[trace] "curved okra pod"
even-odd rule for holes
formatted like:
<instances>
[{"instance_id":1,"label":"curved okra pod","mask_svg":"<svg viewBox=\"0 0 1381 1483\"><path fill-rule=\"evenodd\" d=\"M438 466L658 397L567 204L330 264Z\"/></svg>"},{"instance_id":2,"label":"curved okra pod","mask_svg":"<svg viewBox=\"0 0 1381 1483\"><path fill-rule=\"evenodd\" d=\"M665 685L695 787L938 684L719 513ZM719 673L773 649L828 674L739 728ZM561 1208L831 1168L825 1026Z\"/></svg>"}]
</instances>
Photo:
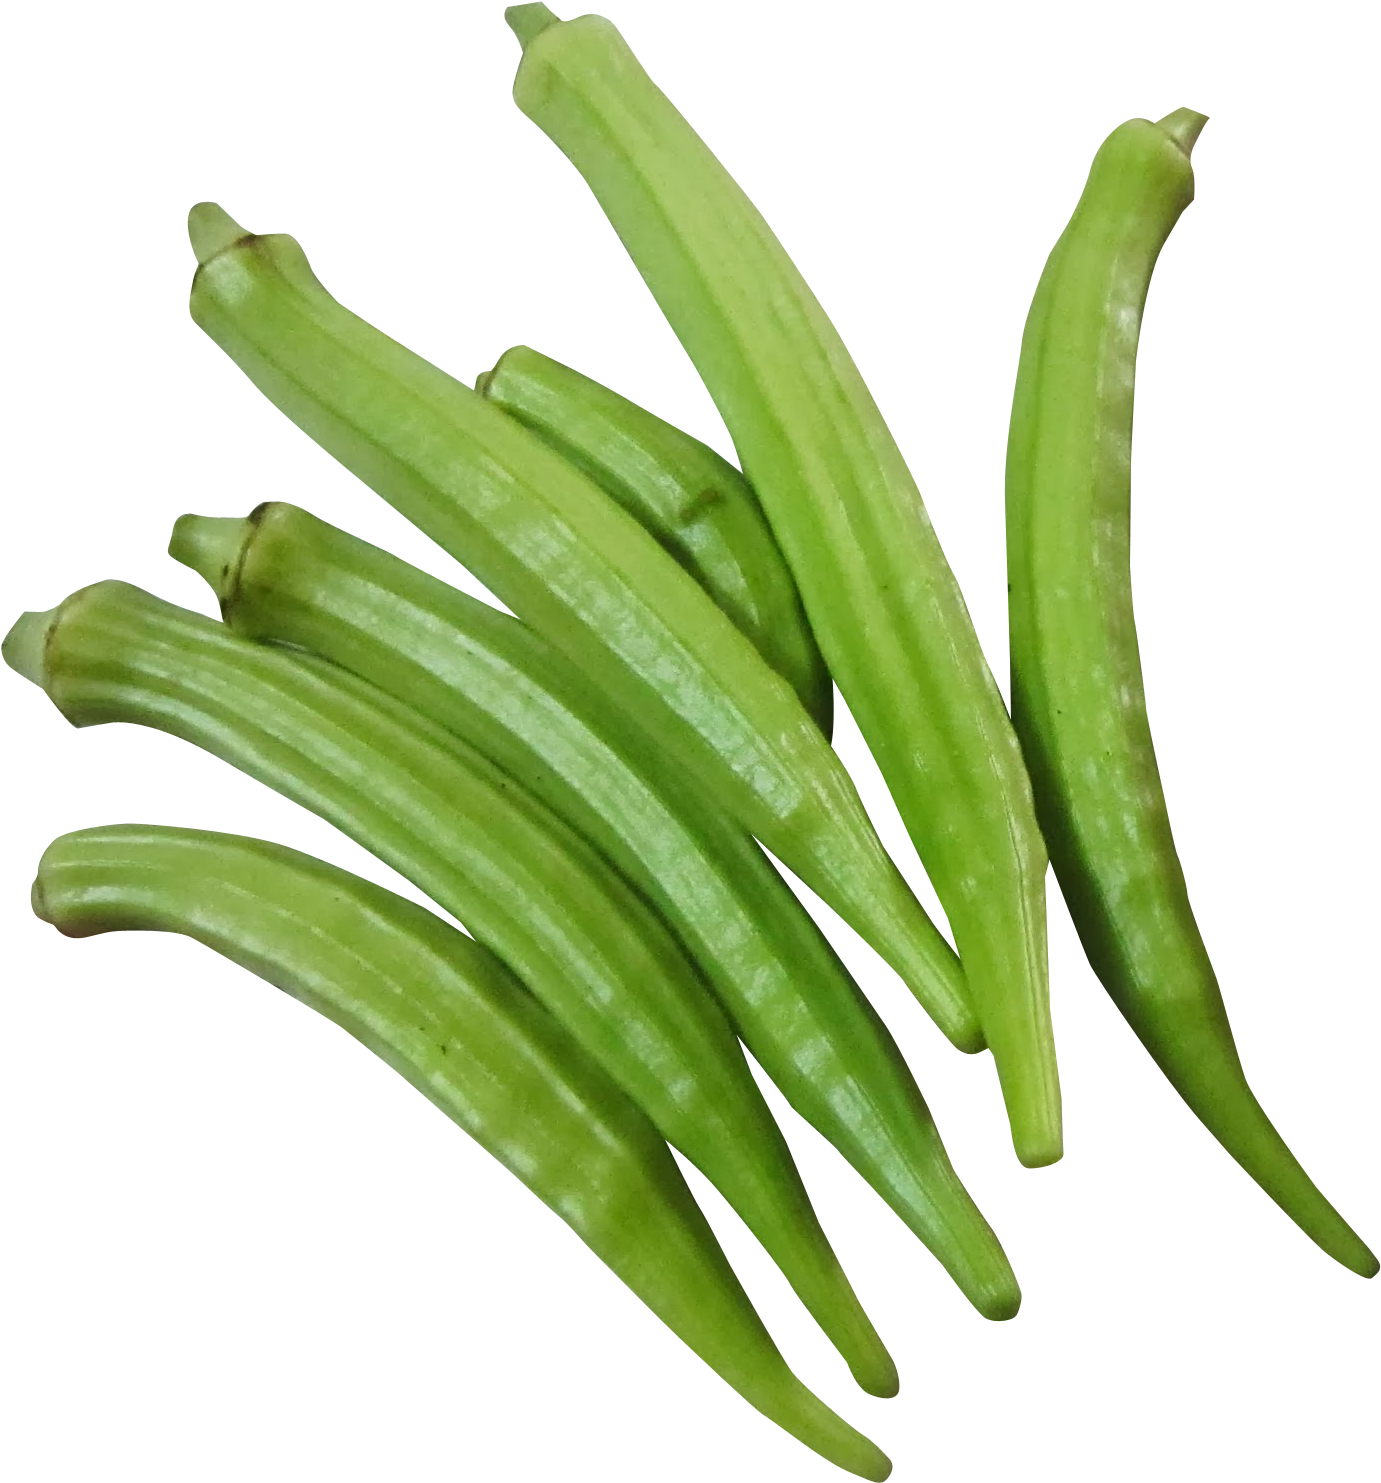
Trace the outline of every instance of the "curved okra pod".
<instances>
[{"instance_id":1,"label":"curved okra pod","mask_svg":"<svg viewBox=\"0 0 1381 1483\"><path fill-rule=\"evenodd\" d=\"M1018 1156L1028 1165L1050 1164L1062 1151L1060 1098L1048 997L1044 881L1047 862L1019 746L958 588L900 452L839 336L768 226L709 150L643 70L613 25L594 15L562 24L542 5L529 3L507 12L524 48L513 97L582 173L710 391L793 574L819 646L885 778L949 919L973 1003L995 1058Z\"/></svg>"},{"instance_id":2,"label":"curved okra pod","mask_svg":"<svg viewBox=\"0 0 1381 1483\"><path fill-rule=\"evenodd\" d=\"M787 679L828 738L832 728L834 686L804 614L797 589L750 485L733 465L702 443L585 375L524 346L515 346L477 380L475 390L531 429L605 490L695 578L777 672Z\"/></svg>"},{"instance_id":3,"label":"curved okra pod","mask_svg":"<svg viewBox=\"0 0 1381 1483\"><path fill-rule=\"evenodd\" d=\"M5 641L5 660L40 685L74 726L123 721L155 727L197 744L327 819L427 892L504 960L681 1151L715 1183L772 1255L867 1390L895 1394L896 1372L825 1239L781 1134L767 1110L723 1012L660 919L595 850L509 778L458 739L355 677L318 659L271 649L123 583L104 582L77 592L51 614L25 614Z\"/></svg>"},{"instance_id":4,"label":"curved okra pod","mask_svg":"<svg viewBox=\"0 0 1381 1483\"><path fill-rule=\"evenodd\" d=\"M710 793L845 919L899 972L952 1041L973 1051L984 1043L957 961L880 844L848 773L790 687L704 591L612 498L515 419L350 313L324 290L291 237L247 235L216 206L195 206L188 223L199 260L191 294L192 316L272 401L321 445L467 567L510 609L571 658L617 707L637 716L649 733L648 746L682 761Z\"/></svg>"},{"instance_id":5,"label":"curved okra pod","mask_svg":"<svg viewBox=\"0 0 1381 1483\"><path fill-rule=\"evenodd\" d=\"M648 1120L493 954L410 901L328 864L261 840L183 829L127 825L70 833L51 844L40 862L32 896L35 913L72 938L125 929L185 934L255 973L343 1028L415 1086L548 1205L672 1331L758 1410L829 1460L868 1479L884 1479L891 1467L879 1450L829 1410L792 1375L738 1282L666 1147Z\"/></svg>"},{"instance_id":6,"label":"curved okra pod","mask_svg":"<svg viewBox=\"0 0 1381 1483\"><path fill-rule=\"evenodd\" d=\"M616 717L569 662L526 625L291 505L273 503L243 521L182 516L169 549L211 583L229 626L251 638L287 643L311 651L371 681L474 746L596 845L656 905L710 981L748 1048L796 1108L856 1166L941 1261L973 1303L989 1318L1011 1317L1021 1295L1000 1244L955 1174L928 1110L894 1042L813 921L754 842L661 759L654 773L636 734L620 733Z\"/></svg>"},{"instance_id":7,"label":"curved okra pod","mask_svg":"<svg viewBox=\"0 0 1381 1483\"><path fill-rule=\"evenodd\" d=\"M1245 1081L1217 981L1191 909L1172 835L1148 722L1132 603L1130 564L1130 468L1135 362L1143 307L1158 253L1194 192L1189 153L1205 119L1182 109L1157 123L1134 119L1115 130L1100 148L1075 213L1045 265L1023 336L1008 448L1007 513L1013 710L1055 870L1089 961L1118 1007L1185 1101L1240 1164L1323 1249L1362 1276L1377 1272L1377 1260L1315 1187L1267 1118Z\"/></svg>"}]
</instances>

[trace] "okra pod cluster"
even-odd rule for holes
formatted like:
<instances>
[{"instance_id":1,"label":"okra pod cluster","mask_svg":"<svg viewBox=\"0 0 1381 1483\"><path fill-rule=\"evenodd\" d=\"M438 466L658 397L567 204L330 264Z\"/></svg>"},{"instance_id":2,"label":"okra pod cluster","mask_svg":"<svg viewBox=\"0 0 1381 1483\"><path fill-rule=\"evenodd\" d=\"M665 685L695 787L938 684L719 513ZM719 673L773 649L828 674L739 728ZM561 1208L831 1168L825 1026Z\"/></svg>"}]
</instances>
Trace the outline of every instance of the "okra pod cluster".
<instances>
[{"instance_id":1,"label":"okra pod cluster","mask_svg":"<svg viewBox=\"0 0 1381 1483\"><path fill-rule=\"evenodd\" d=\"M911 473L840 336L762 217L606 21L522 4L507 13L523 49L513 96L589 184L720 411L740 466L626 397L525 346L509 348L471 389L356 316L325 290L292 237L252 235L209 202L192 208L192 316L274 406L485 584L512 617L295 506L273 498L244 517L182 516L169 553L205 578L220 605L220 623L118 581L99 582L13 625L3 655L76 726L126 721L182 737L319 815L411 881L473 936L390 892L277 844L192 829L123 825L63 835L40 860L33 910L70 937L141 928L191 936L309 1004L382 1057L524 1181L687 1345L765 1416L839 1467L881 1481L891 1463L794 1376L750 1303L670 1155L676 1148L717 1187L766 1249L866 1392L895 1395L897 1370L836 1257L743 1049L902 1219L985 1318L1013 1318L1022 1296L1001 1243L960 1181L896 1039L762 847L776 854L895 970L956 1049L991 1052L1017 1157L1031 1167L1062 1157L1063 1122L1047 981L1044 886L1048 853L1091 965L1171 1083L1235 1159L1327 1253L1365 1277L1378 1263L1298 1164L1248 1087L1176 854L1147 720L1129 586L1130 459L1135 360L1143 303L1158 254L1194 189L1189 155L1205 119L1188 110L1114 130L1038 283L1022 343L1008 449L1006 499L1012 675L1009 717ZM830 738L836 682L865 735L941 901L955 945L930 921L882 843Z\"/></svg>"},{"instance_id":2,"label":"okra pod cluster","mask_svg":"<svg viewBox=\"0 0 1381 1483\"><path fill-rule=\"evenodd\" d=\"M411 880L498 953L653 1120L662 1134L717 1185L780 1265L868 1391L894 1394L897 1375L820 1229L784 1141L758 1093L728 1021L662 922L588 843L458 737L346 672L308 655L273 650L123 583L106 582L76 593L51 614L27 614L10 634L12 664L37 663L29 673L73 725L121 721L151 726L196 743L325 818Z\"/></svg>"},{"instance_id":3,"label":"okra pod cluster","mask_svg":"<svg viewBox=\"0 0 1381 1483\"><path fill-rule=\"evenodd\" d=\"M285 235L251 236L212 204L194 207L189 226L199 263L191 293L192 316L279 409L479 578L508 608L571 658L614 704L638 716L653 745L681 763L896 968L956 1045L977 1051L983 1040L953 954L882 847L845 769L792 689L675 559L607 493L516 419L346 310L319 284L297 242Z\"/></svg>"},{"instance_id":4,"label":"okra pod cluster","mask_svg":"<svg viewBox=\"0 0 1381 1483\"><path fill-rule=\"evenodd\" d=\"M801 702L828 738L833 722L833 683L801 605L798 591L753 491L738 469L703 443L577 371L522 345L507 350L493 368L477 379L475 389L533 431L599 484L680 563L754 644L768 664L791 683Z\"/></svg>"},{"instance_id":5,"label":"okra pod cluster","mask_svg":"<svg viewBox=\"0 0 1381 1483\"><path fill-rule=\"evenodd\" d=\"M955 1176L926 1105L892 1038L824 937L751 839L727 822L673 766L650 769L636 733L620 724L572 664L525 625L292 506L270 503L244 521L182 517L173 536L172 553L202 574L217 592L225 622L246 637L293 645L349 669L468 742L596 845L659 910L706 976L745 1044L795 1107L846 1155L938 1257L974 1304L990 1318L1010 1317L1020 1302L1018 1286L997 1239Z\"/></svg>"},{"instance_id":6,"label":"okra pod cluster","mask_svg":"<svg viewBox=\"0 0 1381 1483\"><path fill-rule=\"evenodd\" d=\"M613 26L595 15L559 23L543 5L521 5L508 13L525 49L513 91L519 106L557 143L589 184L712 395L796 579L820 648L876 759L947 913L980 1023L997 1065L1018 1154L1027 1165L1049 1164L1062 1154L1061 1107L1048 1000L1044 898L1046 857L1016 736L914 482L869 392L832 325L768 227L722 166L646 74ZM813 880L765 834L759 836L818 890Z\"/></svg>"},{"instance_id":7,"label":"okra pod cluster","mask_svg":"<svg viewBox=\"0 0 1381 1483\"><path fill-rule=\"evenodd\" d=\"M510 1170L566 1223L674 1333L762 1413L836 1464L865 1478L885 1479L891 1467L880 1451L824 1405L793 1376L747 1298L659 1134L644 1114L495 955L414 903L330 865L265 841L183 829L120 825L71 834L54 841L40 861L32 895L35 913L72 938L128 929L183 933L255 973L337 1024L390 1065Z\"/></svg>"}]
</instances>

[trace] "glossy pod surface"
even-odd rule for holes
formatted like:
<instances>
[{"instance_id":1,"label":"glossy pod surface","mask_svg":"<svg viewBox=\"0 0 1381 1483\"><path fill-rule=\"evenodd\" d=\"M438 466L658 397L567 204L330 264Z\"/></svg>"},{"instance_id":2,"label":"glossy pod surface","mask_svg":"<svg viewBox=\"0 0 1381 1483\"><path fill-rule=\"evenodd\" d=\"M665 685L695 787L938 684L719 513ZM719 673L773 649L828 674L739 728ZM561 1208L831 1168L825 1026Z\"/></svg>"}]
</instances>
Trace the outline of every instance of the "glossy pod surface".
<instances>
[{"instance_id":1,"label":"glossy pod surface","mask_svg":"<svg viewBox=\"0 0 1381 1483\"><path fill-rule=\"evenodd\" d=\"M73 594L54 614L25 614L6 639L5 658L38 683L75 726L121 721L152 726L193 742L319 814L410 879L493 949L647 1114L662 1133L717 1185L776 1260L866 1389L895 1392L896 1373L828 1245L780 1133L767 1111L723 1012L659 918L590 845L473 749L353 676L312 656L275 651L120 582L105 582Z\"/></svg>"},{"instance_id":2,"label":"glossy pod surface","mask_svg":"<svg viewBox=\"0 0 1381 1483\"><path fill-rule=\"evenodd\" d=\"M844 767L792 690L691 577L612 498L513 418L349 312L324 290L291 237L249 237L217 207L194 207L189 224L200 262L191 293L192 316L273 402L323 447L475 574L506 606L564 652L609 699L645 726L651 747L667 752L878 950L959 1041L976 1050L983 1040L952 953L885 852Z\"/></svg>"},{"instance_id":3,"label":"glossy pod surface","mask_svg":"<svg viewBox=\"0 0 1381 1483\"><path fill-rule=\"evenodd\" d=\"M1018 1156L1030 1166L1052 1163L1062 1152L1061 1107L1048 995L1044 882L1047 859L1017 738L917 489L885 422L839 336L766 223L711 152L647 75L612 24L595 15L560 23L544 5L515 6L507 14L524 47L513 91L518 105L561 149L584 177L715 400L800 591L810 623L832 674L872 750L948 916L975 1008L995 1058Z\"/></svg>"},{"instance_id":4,"label":"glossy pod surface","mask_svg":"<svg viewBox=\"0 0 1381 1483\"><path fill-rule=\"evenodd\" d=\"M620 733L616 717L570 663L527 626L291 505L263 505L244 521L183 516L174 532L171 553L201 573L217 593L226 623L248 637L293 644L349 669L474 745L598 847L658 908L710 982L748 1048L796 1108L854 1164L930 1248L981 1312L992 1318L1010 1318L1021 1301L1018 1286L999 1243L955 1174L930 1114L895 1043L813 921L754 842L663 760L653 770L636 734Z\"/></svg>"},{"instance_id":5,"label":"glossy pod surface","mask_svg":"<svg viewBox=\"0 0 1381 1483\"><path fill-rule=\"evenodd\" d=\"M410 901L323 862L264 841L192 830L127 825L81 831L55 840L40 862L33 893L34 912L70 937L130 929L185 934L256 974L339 1025L416 1087L557 1213L663 1322L757 1409L833 1462L867 1478L884 1479L891 1468L883 1455L807 1391L787 1368L724 1257L667 1149L651 1123L492 953Z\"/></svg>"},{"instance_id":6,"label":"glossy pod surface","mask_svg":"<svg viewBox=\"0 0 1381 1483\"><path fill-rule=\"evenodd\" d=\"M476 382L476 391L535 432L607 492L652 535L706 591L756 647L770 666L791 683L802 703L828 738L832 728L833 685L804 613L794 581L750 486L737 469L706 445L587 376L525 346L515 346Z\"/></svg>"},{"instance_id":7,"label":"glossy pod surface","mask_svg":"<svg viewBox=\"0 0 1381 1483\"><path fill-rule=\"evenodd\" d=\"M1315 1187L1260 1108L1244 1077L1215 975L1193 915L1171 831L1148 721L1132 603L1130 557L1130 481L1135 361L1144 304L1158 253L1194 192L1189 153L1205 118L1184 109L1157 123L1135 119L1119 127L1100 148L1075 213L1047 262L1026 324L1012 414L1006 478L1013 709L1056 873L1090 963L1122 1013L1185 1101L1238 1161L1323 1249L1363 1276L1376 1273L1376 1259Z\"/></svg>"}]
</instances>

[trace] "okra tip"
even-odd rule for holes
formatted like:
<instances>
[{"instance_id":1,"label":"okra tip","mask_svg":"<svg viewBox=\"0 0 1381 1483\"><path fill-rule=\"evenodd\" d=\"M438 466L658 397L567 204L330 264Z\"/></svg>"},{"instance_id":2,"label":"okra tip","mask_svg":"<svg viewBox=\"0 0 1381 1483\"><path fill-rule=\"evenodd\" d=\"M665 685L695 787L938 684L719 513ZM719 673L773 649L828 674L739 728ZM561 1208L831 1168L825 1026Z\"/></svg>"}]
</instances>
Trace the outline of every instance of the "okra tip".
<instances>
[{"instance_id":1,"label":"okra tip","mask_svg":"<svg viewBox=\"0 0 1381 1483\"><path fill-rule=\"evenodd\" d=\"M529 3L507 7L503 16L525 51L536 36L553 25L558 24L560 20L544 3Z\"/></svg>"},{"instance_id":2,"label":"okra tip","mask_svg":"<svg viewBox=\"0 0 1381 1483\"><path fill-rule=\"evenodd\" d=\"M1059 1128L1052 1130L1041 1130L1016 1138L1015 1149L1019 1161L1023 1167L1032 1169L1048 1167L1061 1161L1063 1157L1063 1142Z\"/></svg>"},{"instance_id":3,"label":"okra tip","mask_svg":"<svg viewBox=\"0 0 1381 1483\"><path fill-rule=\"evenodd\" d=\"M991 1322L1009 1322L1018 1315L1021 1305L1021 1296L1018 1292L1014 1294L1005 1294L984 1306L976 1306L976 1310L984 1318Z\"/></svg>"},{"instance_id":4,"label":"okra tip","mask_svg":"<svg viewBox=\"0 0 1381 1483\"><path fill-rule=\"evenodd\" d=\"M17 673L43 689L45 683L47 639L59 609L55 608L41 612L26 612L16 621L0 645L0 651L6 664Z\"/></svg>"},{"instance_id":5,"label":"okra tip","mask_svg":"<svg viewBox=\"0 0 1381 1483\"><path fill-rule=\"evenodd\" d=\"M1026 1168L1043 1168L1059 1162L1063 1156L1063 1136L1061 1098L1052 1060L1048 1065L1050 1076L1017 1076L1009 1094L1008 1085L1004 1084L1004 1098L1007 1102L1013 1145L1019 1161ZM1040 1072L1047 1067L1023 1068Z\"/></svg>"},{"instance_id":6,"label":"okra tip","mask_svg":"<svg viewBox=\"0 0 1381 1483\"><path fill-rule=\"evenodd\" d=\"M200 202L192 207L188 216L188 235L198 263L203 264L249 233L215 202Z\"/></svg>"},{"instance_id":7,"label":"okra tip","mask_svg":"<svg viewBox=\"0 0 1381 1483\"><path fill-rule=\"evenodd\" d=\"M969 1293L970 1300L982 1317L993 1322L1006 1322L1016 1317L1021 1307L1022 1295L1014 1274L1008 1269L991 1278L982 1286Z\"/></svg>"},{"instance_id":8,"label":"okra tip","mask_svg":"<svg viewBox=\"0 0 1381 1483\"><path fill-rule=\"evenodd\" d=\"M185 514L175 522L168 546L168 555L204 578L221 602L227 601L233 589L246 538L253 526L252 518L213 517Z\"/></svg>"}]
</instances>

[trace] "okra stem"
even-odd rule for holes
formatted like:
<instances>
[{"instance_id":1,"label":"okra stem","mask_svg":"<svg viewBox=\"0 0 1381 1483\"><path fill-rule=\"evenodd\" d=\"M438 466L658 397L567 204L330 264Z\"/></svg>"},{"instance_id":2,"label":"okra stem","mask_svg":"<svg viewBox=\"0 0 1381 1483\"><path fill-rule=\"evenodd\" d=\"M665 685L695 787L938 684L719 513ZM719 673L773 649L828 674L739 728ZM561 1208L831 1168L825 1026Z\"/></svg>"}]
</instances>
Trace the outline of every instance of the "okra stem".
<instances>
[{"instance_id":1,"label":"okra stem","mask_svg":"<svg viewBox=\"0 0 1381 1483\"><path fill-rule=\"evenodd\" d=\"M524 47L537 35L548 27L556 23L558 19L546 5L541 3L529 3L508 7L504 13L505 20Z\"/></svg>"}]
</instances>

